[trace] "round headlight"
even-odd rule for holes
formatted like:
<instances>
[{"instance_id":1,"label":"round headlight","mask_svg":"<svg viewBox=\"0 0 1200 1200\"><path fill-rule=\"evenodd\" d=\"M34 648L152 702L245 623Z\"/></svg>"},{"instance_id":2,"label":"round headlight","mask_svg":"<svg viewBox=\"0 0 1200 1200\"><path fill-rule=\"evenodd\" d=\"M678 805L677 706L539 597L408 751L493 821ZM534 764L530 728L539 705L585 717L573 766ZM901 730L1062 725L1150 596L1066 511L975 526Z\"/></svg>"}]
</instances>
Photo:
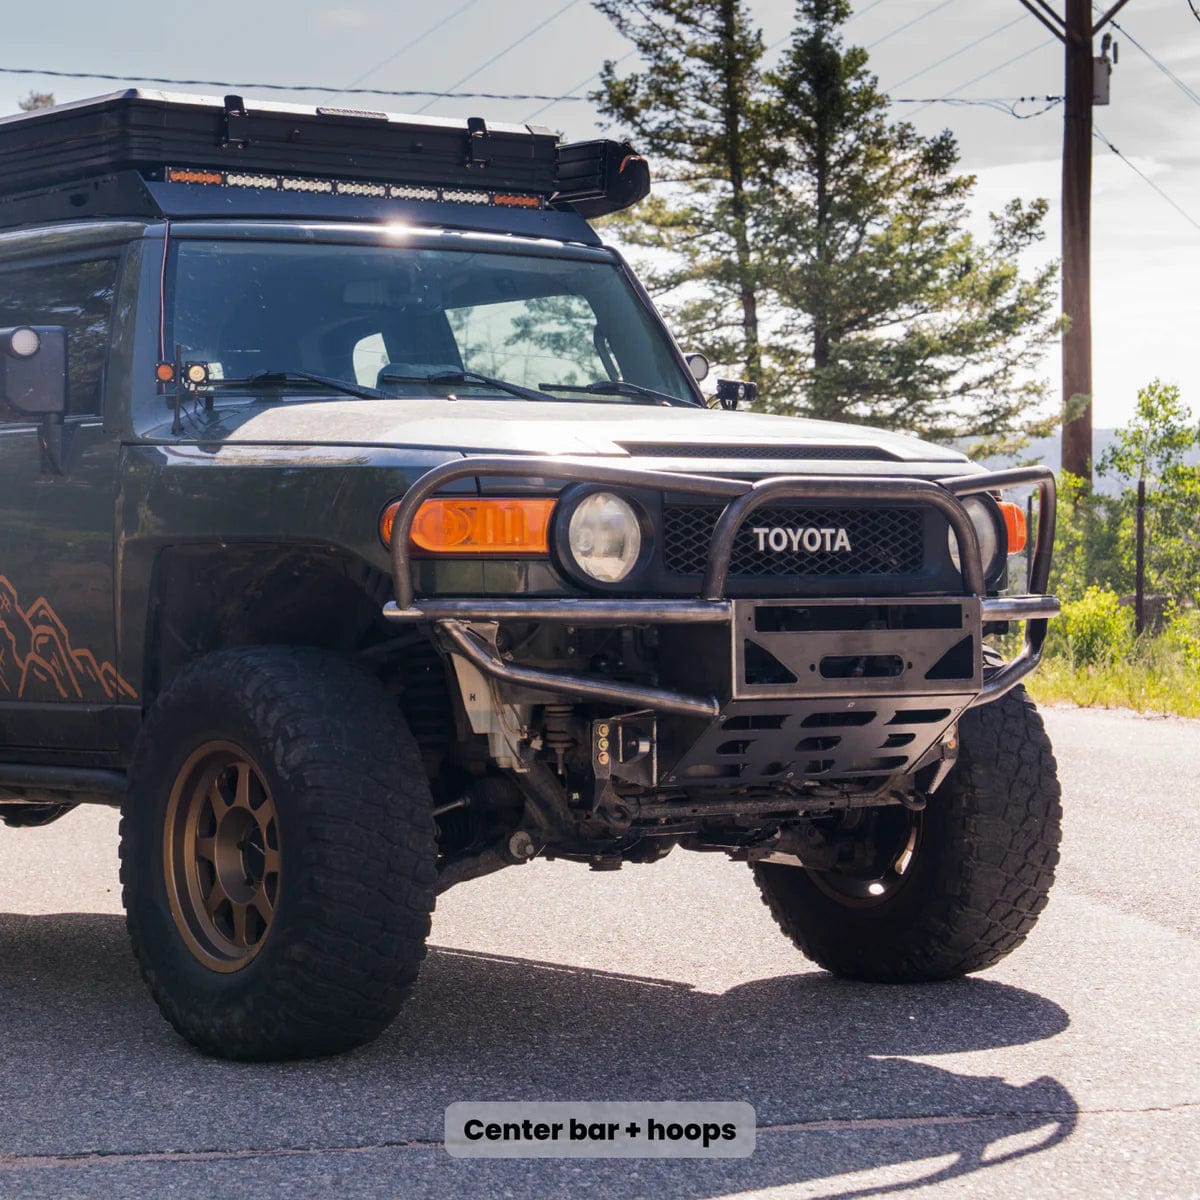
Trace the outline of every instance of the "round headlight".
<instances>
[{"instance_id":1,"label":"round headlight","mask_svg":"<svg viewBox=\"0 0 1200 1200\"><path fill-rule=\"evenodd\" d=\"M9 340L10 353L14 356L23 358L33 356L40 349L41 339L35 330L26 326L12 330Z\"/></svg>"},{"instance_id":2,"label":"round headlight","mask_svg":"<svg viewBox=\"0 0 1200 1200\"><path fill-rule=\"evenodd\" d=\"M568 528L568 546L575 563L581 571L599 582L614 583L625 579L638 561L642 545L641 527L637 514L631 505L621 497L605 492L596 492L582 500L571 515Z\"/></svg>"},{"instance_id":3,"label":"round headlight","mask_svg":"<svg viewBox=\"0 0 1200 1200\"><path fill-rule=\"evenodd\" d=\"M975 529L979 541L984 578L989 578L996 569L1001 552L1000 534L996 518L986 501L978 496L971 496L964 499L963 504ZM961 561L957 539L952 528L949 533L949 552L955 567L961 570Z\"/></svg>"}]
</instances>

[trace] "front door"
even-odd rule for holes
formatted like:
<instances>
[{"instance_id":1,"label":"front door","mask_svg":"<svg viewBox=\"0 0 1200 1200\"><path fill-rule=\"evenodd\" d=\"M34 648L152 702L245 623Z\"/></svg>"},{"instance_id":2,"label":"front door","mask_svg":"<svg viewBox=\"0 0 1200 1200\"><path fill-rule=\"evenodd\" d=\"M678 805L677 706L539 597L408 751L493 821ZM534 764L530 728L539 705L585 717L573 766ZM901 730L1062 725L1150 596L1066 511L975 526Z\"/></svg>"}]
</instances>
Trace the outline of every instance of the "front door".
<instances>
[{"instance_id":1,"label":"front door","mask_svg":"<svg viewBox=\"0 0 1200 1200\"><path fill-rule=\"evenodd\" d=\"M63 753L112 750L116 744L116 704L135 700L134 692L114 668L113 530L115 474L120 441L104 429L102 407L113 303L119 266L117 253L110 251L0 263L0 325L60 325L68 328L68 407L64 423L62 472L57 472L42 454L38 425L0 407L0 758L37 761Z\"/></svg>"}]
</instances>

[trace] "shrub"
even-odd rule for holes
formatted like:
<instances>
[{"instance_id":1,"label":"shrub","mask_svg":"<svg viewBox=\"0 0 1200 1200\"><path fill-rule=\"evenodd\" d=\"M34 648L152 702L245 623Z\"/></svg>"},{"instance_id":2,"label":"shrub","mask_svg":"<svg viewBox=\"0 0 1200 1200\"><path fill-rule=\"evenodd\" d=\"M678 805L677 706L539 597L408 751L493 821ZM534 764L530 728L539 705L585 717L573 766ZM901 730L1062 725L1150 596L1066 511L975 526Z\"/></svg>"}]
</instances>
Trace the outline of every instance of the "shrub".
<instances>
[{"instance_id":1,"label":"shrub","mask_svg":"<svg viewBox=\"0 0 1200 1200\"><path fill-rule=\"evenodd\" d=\"M1090 586L1099 586L1120 591L1133 589L1133 575L1124 562L1121 522L1123 514L1120 500L1093 491L1081 479L1064 472L1059 478L1058 517L1050 590L1065 601L1078 601Z\"/></svg>"},{"instance_id":2,"label":"shrub","mask_svg":"<svg viewBox=\"0 0 1200 1200\"><path fill-rule=\"evenodd\" d=\"M1200 610L1183 611L1176 608L1171 612L1169 624L1158 640L1166 651L1180 656L1189 669L1200 672Z\"/></svg>"},{"instance_id":3,"label":"shrub","mask_svg":"<svg viewBox=\"0 0 1200 1200\"><path fill-rule=\"evenodd\" d=\"M1064 603L1061 617L1052 623L1048 646L1050 652L1067 658L1075 667L1110 664L1125 659L1132 653L1135 642L1133 615L1129 608L1122 606L1116 593L1092 586L1088 588L1080 599Z\"/></svg>"}]
</instances>

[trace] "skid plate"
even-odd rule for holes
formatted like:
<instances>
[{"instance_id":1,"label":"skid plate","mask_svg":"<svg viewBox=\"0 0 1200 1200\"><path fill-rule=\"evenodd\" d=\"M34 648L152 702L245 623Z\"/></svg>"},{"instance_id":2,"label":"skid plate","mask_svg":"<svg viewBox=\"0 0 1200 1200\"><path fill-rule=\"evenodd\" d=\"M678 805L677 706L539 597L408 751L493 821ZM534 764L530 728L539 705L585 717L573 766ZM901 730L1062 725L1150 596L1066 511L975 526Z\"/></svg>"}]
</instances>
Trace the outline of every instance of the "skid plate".
<instances>
[{"instance_id":1,"label":"skid plate","mask_svg":"<svg viewBox=\"0 0 1200 1200\"><path fill-rule=\"evenodd\" d=\"M924 694L919 696L731 701L679 760L665 770L660 781L667 786L738 787L784 783L794 780L857 781L908 774L959 717L972 697L968 694Z\"/></svg>"},{"instance_id":2,"label":"skid plate","mask_svg":"<svg viewBox=\"0 0 1200 1200\"><path fill-rule=\"evenodd\" d=\"M981 607L977 597L876 600L734 601L731 628L731 698L702 732L675 742L676 753L662 755L660 781L664 786L725 787L766 786L800 780L870 782L912 773L982 688Z\"/></svg>"}]
</instances>

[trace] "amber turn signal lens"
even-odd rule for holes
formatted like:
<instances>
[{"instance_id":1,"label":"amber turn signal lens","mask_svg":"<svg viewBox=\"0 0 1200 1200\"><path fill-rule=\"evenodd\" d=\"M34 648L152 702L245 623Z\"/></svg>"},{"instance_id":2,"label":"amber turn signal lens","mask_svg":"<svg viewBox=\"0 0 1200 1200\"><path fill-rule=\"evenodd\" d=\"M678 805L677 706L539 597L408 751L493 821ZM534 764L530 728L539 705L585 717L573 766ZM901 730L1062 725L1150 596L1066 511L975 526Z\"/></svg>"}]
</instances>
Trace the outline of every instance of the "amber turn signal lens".
<instances>
[{"instance_id":1,"label":"amber turn signal lens","mask_svg":"<svg viewBox=\"0 0 1200 1200\"><path fill-rule=\"evenodd\" d=\"M556 501L552 499L516 499L510 498L458 499L436 498L424 502L418 510L410 531L410 546L417 552L442 555L500 554L514 556L539 556L548 554L548 526ZM385 509L380 522L380 535L385 545L391 544L395 515L400 503L395 501Z\"/></svg>"},{"instance_id":2,"label":"amber turn signal lens","mask_svg":"<svg viewBox=\"0 0 1200 1200\"><path fill-rule=\"evenodd\" d=\"M167 174L167 181L173 183L189 183L210 185L215 184L220 184L225 180L222 172L189 169L169 168Z\"/></svg>"},{"instance_id":3,"label":"amber turn signal lens","mask_svg":"<svg viewBox=\"0 0 1200 1200\"><path fill-rule=\"evenodd\" d=\"M1028 534L1026 516L1022 507L1015 503L1007 501L1000 501L999 507L1004 518L1007 534L1009 554L1020 552L1026 548Z\"/></svg>"},{"instance_id":4,"label":"amber turn signal lens","mask_svg":"<svg viewBox=\"0 0 1200 1200\"><path fill-rule=\"evenodd\" d=\"M493 202L496 206L505 207L528 208L541 208L541 200L539 196L532 195L496 193Z\"/></svg>"}]
</instances>

